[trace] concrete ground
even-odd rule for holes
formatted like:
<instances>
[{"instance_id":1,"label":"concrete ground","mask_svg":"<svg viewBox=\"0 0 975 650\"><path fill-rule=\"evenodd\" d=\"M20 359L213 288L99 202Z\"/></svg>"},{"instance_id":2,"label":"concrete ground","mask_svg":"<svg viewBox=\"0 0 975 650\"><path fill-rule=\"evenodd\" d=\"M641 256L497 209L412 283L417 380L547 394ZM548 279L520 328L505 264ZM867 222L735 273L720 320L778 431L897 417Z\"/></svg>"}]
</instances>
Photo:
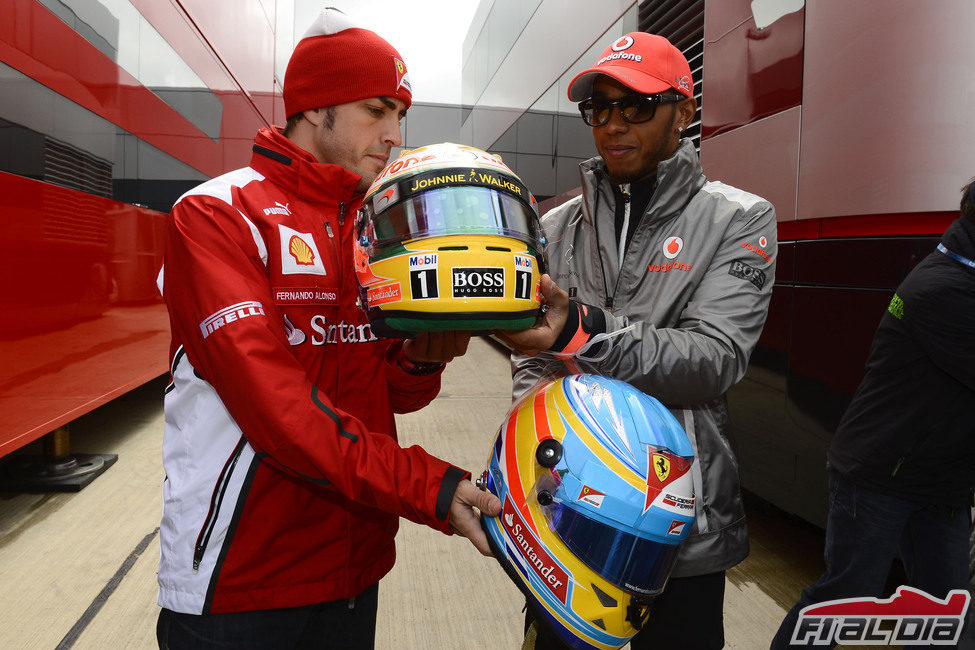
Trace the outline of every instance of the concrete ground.
<instances>
[{"instance_id":1,"label":"concrete ground","mask_svg":"<svg viewBox=\"0 0 975 650\"><path fill-rule=\"evenodd\" d=\"M81 418L70 426L73 451L118 454L118 462L79 493L0 494L0 648L154 648L155 601L162 472L160 454L163 427L162 380L157 380ZM479 648L519 649L523 598L493 559L481 557L469 543L404 521L398 537L398 564L381 583L377 650L409 650ZM729 573L726 594L726 636L728 649L765 649L786 609L821 570L822 536L817 531L795 526L760 509L749 510L752 556ZM478 474L485 468L490 444L509 406L510 379L506 357L488 342L475 338L467 355L447 367L441 395L424 411L398 418L402 444L417 444Z\"/></svg>"}]
</instances>

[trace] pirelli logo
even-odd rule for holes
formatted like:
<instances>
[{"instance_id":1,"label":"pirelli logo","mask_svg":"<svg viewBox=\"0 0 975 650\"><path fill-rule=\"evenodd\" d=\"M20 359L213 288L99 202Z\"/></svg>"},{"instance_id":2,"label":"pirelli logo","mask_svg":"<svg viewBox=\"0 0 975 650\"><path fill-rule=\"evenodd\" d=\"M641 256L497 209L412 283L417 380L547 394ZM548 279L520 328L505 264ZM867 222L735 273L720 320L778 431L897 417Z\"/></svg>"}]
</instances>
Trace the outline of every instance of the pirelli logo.
<instances>
[{"instance_id":1,"label":"pirelli logo","mask_svg":"<svg viewBox=\"0 0 975 650\"><path fill-rule=\"evenodd\" d=\"M228 324L251 316L264 315L265 313L261 304L256 301L246 301L223 308L208 317L199 324L204 340L212 333L218 329Z\"/></svg>"}]
</instances>

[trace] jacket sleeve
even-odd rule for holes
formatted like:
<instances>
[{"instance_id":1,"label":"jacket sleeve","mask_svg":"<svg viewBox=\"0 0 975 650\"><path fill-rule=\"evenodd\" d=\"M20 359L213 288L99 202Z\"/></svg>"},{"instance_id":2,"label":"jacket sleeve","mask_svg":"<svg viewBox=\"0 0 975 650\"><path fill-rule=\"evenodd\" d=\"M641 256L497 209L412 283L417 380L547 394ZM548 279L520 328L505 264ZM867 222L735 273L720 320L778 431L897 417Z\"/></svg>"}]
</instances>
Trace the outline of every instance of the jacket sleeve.
<instances>
[{"instance_id":1,"label":"jacket sleeve","mask_svg":"<svg viewBox=\"0 0 975 650\"><path fill-rule=\"evenodd\" d=\"M695 404L707 402L723 394L744 375L750 355L758 340L765 321L772 288L777 250L774 209L767 201L760 201L732 220L703 277L682 309L673 327L655 327L651 322L619 316L595 306L585 305L591 329L587 336L590 346L573 351L571 360L580 371L597 373L623 380L669 404ZM768 259L742 249L742 242L756 239L761 235L766 236Z\"/></svg>"},{"instance_id":2,"label":"jacket sleeve","mask_svg":"<svg viewBox=\"0 0 975 650\"><path fill-rule=\"evenodd\" d=\"M548 355L542 354L530 357L516 353L511 353L510 360L513 381L512 388L512 399L513 403L539 384L559 378L570 374L569 369L560 361Z\"/></svg>"},{"instance_id":3,"label":"jacket sleeve","mask_svg":"<svg viewBox=\"0 0 975 650\"><path fill-rule=\"evenodd\" d=\"M189 196L174 207L170 217L164 274L164 291L174 336L181 342L191 363L212 386L252 447L263 459L311 482L330 486L351 500L448 532L449 508L457 483L469 474L434 457L418 446L402 449L391 436L368 431L363 423L340 409L310 382L302 365L290 354L281 314L273 302L265 267L267 258L264 243L254 224L234 206L208 197Z\"/></svg>"},{"instance_id":4,"label":"jacket sleeve","mask_svg":"<svg viewBox=\"0 0 975 650\"><path fill-rule=\"evenodd\" d=\"M403 354L403 341L398 341L390 345L386 357L387 370L386 374L389 393L394 412L403 414L416 411L426 406L440 393L442 369L427 375L412 375L404 371L397 361Z\"/></svg>"},{"instance_id":5,"label":"jacket sleeve","mask_svg":"<svg viewBox=\"0 0 975 650\"><path fill-rule=\"evenodd\" d=\"M932 279L928 286L916 292L913 298L905 298L904 313L904 322L911 330L926 354L937 367L970 390L975 392L975 296L964 282L950 276Z\"/></svg>"}]
</instances>

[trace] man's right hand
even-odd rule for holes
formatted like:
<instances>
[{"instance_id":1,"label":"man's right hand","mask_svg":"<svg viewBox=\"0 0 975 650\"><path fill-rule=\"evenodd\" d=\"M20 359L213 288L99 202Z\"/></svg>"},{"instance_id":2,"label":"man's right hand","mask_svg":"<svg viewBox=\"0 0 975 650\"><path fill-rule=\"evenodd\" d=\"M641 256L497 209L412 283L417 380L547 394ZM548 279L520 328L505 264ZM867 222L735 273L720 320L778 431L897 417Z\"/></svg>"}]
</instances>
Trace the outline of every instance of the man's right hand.
<instances>
[{"instance_id":1,"label":"man's right hand","mask_svg":"<svg viewBox=\"0 0 975 650\"><path fill-rule=\"evenodd\" d=\"M547 307L542 322L532 328L518 331L512 330L495 330L494 334L504 343L521 354L532 356L549 349L556 342L566 325L570 300L567 292L558 287L548 274L543 274L540 281L540 291L542 295L543 302Z\"/></svg>"},{"instance_id":2,"label":"man's right hand","mask_svg":"<svg viewBox=\"0 0 975 650\"><path fill-rule=\"evenodd\" d=\"M480 522L478 513L473 509L475 508L485 515L496 516L501 512L501 502L494 494L478 489L470 480L463 480L458 485L451 504L449 514L449 525L454 532L469 539L474 546L485 556L492 556L486 536Z\"/></svg>"}]
</instances>

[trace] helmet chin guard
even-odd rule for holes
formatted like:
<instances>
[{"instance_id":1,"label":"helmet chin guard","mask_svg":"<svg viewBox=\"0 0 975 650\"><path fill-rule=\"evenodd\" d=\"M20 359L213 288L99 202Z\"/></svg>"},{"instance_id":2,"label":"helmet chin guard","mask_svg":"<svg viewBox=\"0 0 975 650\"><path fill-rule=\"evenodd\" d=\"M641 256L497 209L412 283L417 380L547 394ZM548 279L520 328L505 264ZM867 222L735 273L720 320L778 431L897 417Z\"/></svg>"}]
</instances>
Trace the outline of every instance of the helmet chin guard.
<instances>
[{"instance_id":1,"label":"helmet chin guard","mask_svg":"<svg viewBox=\"0 0 975 650\"><path fill-rule=\"evenodd\" d=\"M652 600L664 590L681 545L694 524L695 500L692 476L693 448L679 423L660 402L621 381L593 375L576 375L541 384L520 400L509 413L494 442L483 486L503 501L500 517L481 517L493 552L510 578L525 595L537 621L550 627L571 649L607 649L623 647L652 614Z\"/></svg>"},{"instance_id":2,"label":"helmet chin guard","mask_svg":"<svg viewBox=\"0 0 975 650\"><path fill-rule=\"evenodd\" d=\"M355 268L360 288L360 304L367 313L374 331L382 336L409 337L424 331L522 329L533 326L540 306L539 281L544 269L544 240L538 218L537 202L522 181L496 156L473 147L444 143L404 152L378 175L366 194L356 222Z\"/></svg>"}]
</instances>

